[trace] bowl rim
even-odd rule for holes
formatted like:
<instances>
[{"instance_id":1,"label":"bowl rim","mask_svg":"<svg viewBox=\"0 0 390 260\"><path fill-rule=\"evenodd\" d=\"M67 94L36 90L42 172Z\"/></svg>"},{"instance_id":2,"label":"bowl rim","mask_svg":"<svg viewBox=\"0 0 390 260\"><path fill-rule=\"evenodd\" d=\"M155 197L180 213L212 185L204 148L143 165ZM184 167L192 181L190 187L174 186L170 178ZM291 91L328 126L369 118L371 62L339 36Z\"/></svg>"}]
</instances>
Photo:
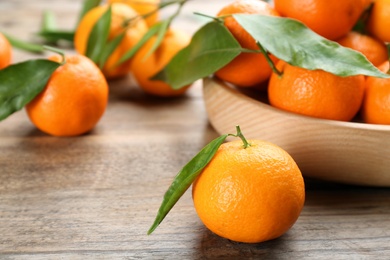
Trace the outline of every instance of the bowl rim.
<instances>
[{"instance_id":1,"label":"bowl rim","mask_svg":"<svg viewBox=\"0 0 390 260\"><path fill-rule=\"evenodd\" d=\"M230 86L225 82L215 77L208 77L203 79L203 88L206 88L210 83L214 83L218 85L228 91L233 95L236 95L238 98L247 100L253 104L262 108L267 109L275 113L278 113L285 116L301 119L309 120L315 123L331 125L340 127L369 130L382 131L386 132L390 131L390 125L380 124L373 124L360 122L340 121L328 119L324 119L312 117L291 112L279 109L261 101L262 100L257 100L241 92L237 89Z\"/></svg>"}]
</instances>

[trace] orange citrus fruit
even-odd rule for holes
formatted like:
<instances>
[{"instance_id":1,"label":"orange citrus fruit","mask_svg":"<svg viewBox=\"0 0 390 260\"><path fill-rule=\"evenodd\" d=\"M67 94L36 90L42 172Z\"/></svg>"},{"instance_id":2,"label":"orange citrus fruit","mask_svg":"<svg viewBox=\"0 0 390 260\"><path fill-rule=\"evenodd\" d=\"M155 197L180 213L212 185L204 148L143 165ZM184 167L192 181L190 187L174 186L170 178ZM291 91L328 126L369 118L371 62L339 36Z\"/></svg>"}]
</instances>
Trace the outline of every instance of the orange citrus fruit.
<instances>
[{"instance_id":1,"label":"orange citrus fruit","mask_svg":"<svg viewBox=\"0 0 390 260\"><path fill-rule=\"evenodd\" d=\"M335 40L347 34L353 27L367 6L366 0L285 0L274 0L275 8L282 16L296 19L302 22L311 29L322 36L331 40Z\"/></svg>"},{"instance_id":2,"label":"orange citrus fruit","mask_svg":"<svg viewBox=\"0 0 390 260\"><path fill-rule=\"evenodd\" d=\"M270 104L275 107L288 111L300 114L319 118L346 121L350 121L357 113L362 103L364 92L364 76L360 75L347 77L342 77L320 70L309 70L302 68L292 66L283 61L279 61L276 68L283 73L280 77L274 72L269 82L268 93Z\"/></svg>"},{"instance_id":3,"label":"orange citrus fruit","mask_svg":"<svg viewBox=\"0 0 390 260\"><path fill-rule=\"evenodd\" d=\"M360 33L351 31L345 36L338 40L337 42L343 46L353 49L362 53L373 65L378 66L380 65L388 59L387 49L384 43L370 36L361 34Z\"/></svg>"},{"instance_id":4,"label":"orange citrus fruit","mask_svg":"<svg viewBox=\"0 0 390 260\"><path fill-rule=\"evenodd\" d=\"M377 124L390 124L390 79L386 79L373 77L367 77L366 82L366 87L365 94L362 107L362 114L364 122L368 123ZM378 67L381 71L386 73L389 69L389 62L387 61Z\"/></svg>"},{"instance_id":5,"label":"orange citrus fruit","mask_svg":"<svg viewBox=\"0 0 390 260\"><path fill-rule=\"evenodd\" d=\"M119 3L111 4L112 8L112 17L109 38L111 40L117 36L125 30L126 30L125 36L119 45L110 56L104 65L103 72L106 77L111 78L123 76L129 73L131 65L131 59L117 67L116 64L124 54L138 42L146 32L148 28L144 20L138 17L129 24L128 28L124 28L124 23L130 19L137 17L138 15L132 8L125 4ZM107 10L108 6L107 5L103 5L94 8L87 13L85 15L80 22L76 31L74 39L75 49L81 54L85 55L87 47L89 36L94 26L99 19Z\"/></svg>"},{"instance_id":6,"label":"orange citrus fruit","mask_svg":"<svg viewBox=\"0 0 390 260\"><path fill-rule=\"evenodd\" d=\"M7 39L4 35L0 33L0 69L2 69L6 67L11 63L12 55L12 49L11 45Z\"/></svg>"},{"instance_id":7,"label":"orange citrus fruit","mask_svg":"<svg viewBox=\"0 0 390 260\"><path fill-rule=\"evenodd\" d=\"M272 72L271 68L268 64L265 57L260 53L242 53L228 64L215 73L217 77L225 81L241 87L251 87L259 84L267 80L270 76ZM222 16L239 13L252 14L258 14L278 16L278 14L268 3L257 0L237 0L227 5L218 13L218 16ZM233 17L226 17L224 23L225 25L243 48L254 50L259 50L255 40L241 27ZM275 63L277 59L271 55L271 58Z\"/></svg>"},{"instance_id":8,"label":"orange citrus fruit","mask_svg":"<svg viewBox=\"0 0 390 260\"><path fill-rule=\"evenodd\" d=\"M390 26L390 0L375 0L374 3L373 7L370 14L368 22L368 28L369 32L377 38L385 42L390 42L390 34L389 30Z\"/></svg>"},{"instance_id":9,"label":"orange citrus fruit","mask_svg":"<svg viewBox=\"0 0 390 260\"><path fill-rule=\"evenodd\" d=\"M304 204L305 196L304 182L300 170L290 155L278 146L268 142L256 140L247 140L252 145L245 149L241 140L222 144L211 161L204 169L193 184L192 193L195 208L200 218L207 228L218 235L234 241L250 243L256 243L261 242L279 237L292 227L299 216Z\"/></svg>"},{"instance_id":10,"label":"orange citrus fruit","mask_svg":"<svg viewBox=\"0 0 390 260\"><path fill-rule=\"evenodd\" d=\"M141 15L152 14L145 18L145 20L148 26L151 26L157 22L158 18L158 12L156 11L160 2L160 0L110 0L107 2L111 4L119 2L124 3L128 5L134 9L135 11Z\"/></svg>"},{"instance_id":11,"label":"orange citrus fruit","mask_svg":"<svg viewBox=\"0 0 390 260\"><path fill-rule=\"evenodd\" d=\"M97 124L104 112L108 101L108 86L104 76L96 65L89 59L82 55L66 56L66 63L55 70L48 82L43 91L30 102L26 107L27 114L34 125L45 133L56 136L73 136L80 135L89 131ZM57 56L49 57L50 60L60 62L61 58Z\"/></svg>"},{"instance_id":12,"label":"orange citrus fruit","mask_svg":"<svg viewBox=\"0 0 390 260\"><path fill-rule=\"evenodd\" d=\"M134 58L132 69L133 74L140 87L147 93L158 96L165 97L170 97L182 95L188 88L187 86L177 90L172 89L169 85L164 82L149 79L166 66L176 53L188 45L190 41L190 36L184 32L174 29L169 29L165 35L159 47L152 53L148 56L146 56L154 44L157 38L156 36L152 37L137 53Z\"/></svg>"}]
</instances>

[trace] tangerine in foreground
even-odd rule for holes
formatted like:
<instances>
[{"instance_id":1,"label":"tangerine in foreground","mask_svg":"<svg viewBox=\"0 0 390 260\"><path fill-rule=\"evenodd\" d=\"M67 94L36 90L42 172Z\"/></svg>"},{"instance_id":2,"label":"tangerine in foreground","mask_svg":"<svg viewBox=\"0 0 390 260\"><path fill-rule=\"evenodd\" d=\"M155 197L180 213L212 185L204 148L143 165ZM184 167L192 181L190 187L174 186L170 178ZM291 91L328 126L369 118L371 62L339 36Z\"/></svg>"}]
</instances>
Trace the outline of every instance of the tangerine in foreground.
<instances>
[{"instance_id":1,"label":"tangerine in foreground","mask_svg":"<svg viewBox=\"0 0 390 260\"><path fill-rule=\"evenodd\" d=\"M89 131L96 125L106 109L108 98L108 85L104 76L96 65L89 59L82 55L66 56L66 63L58 68L51 76L44 90L29 103L26 107L27 114L34 125L42 131L51 135L58 136L75 136L80 135ZM54 56L48 59L55 61L61 62L60 56Z\"/></svg>"},{"instance_id":2,"label":"tangerine in foreground","mask_svg":"<svg viewBox=\"0 0 390 260\"><path fill-rule=\"evenodd\" d=\"M249 140L250 147L244 148L242 140L222 144L211 161L204 169L193 184L192 194L195 208L202 222L213 232L220 236L237 242L256 243L273 239L279 237L291 228L298 218L303 207L305 198L305 191L303 178L299 169L292 157L280 147L268 142L256 140Z\"/></svg>"}]
</instances>

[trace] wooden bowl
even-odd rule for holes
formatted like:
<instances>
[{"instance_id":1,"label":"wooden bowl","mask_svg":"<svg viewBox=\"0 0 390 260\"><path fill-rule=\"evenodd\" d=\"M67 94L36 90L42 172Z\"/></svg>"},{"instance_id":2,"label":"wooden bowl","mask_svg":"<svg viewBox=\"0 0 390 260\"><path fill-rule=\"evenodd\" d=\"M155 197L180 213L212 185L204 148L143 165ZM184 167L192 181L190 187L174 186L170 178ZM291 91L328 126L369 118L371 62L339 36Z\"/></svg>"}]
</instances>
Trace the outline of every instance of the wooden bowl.
<instances>
[{"instance_id":1,"label":"wooden bowl","mask_svg":"<svg viewBox=\"0 0 390 260\"><path fill-rule=\"evenodd\" d=\"M296 161L304 176L325 180L349 184L390 187L390 125L377 125L352 122L345 122L312 118L280 110L247 95L216 79L205 78L203 88L205 105L211 125L221 134L235 133L235 126L240 125L243 132L247 139L262 139L278 145L287 151Z\"/></svg>"}]
</instances>

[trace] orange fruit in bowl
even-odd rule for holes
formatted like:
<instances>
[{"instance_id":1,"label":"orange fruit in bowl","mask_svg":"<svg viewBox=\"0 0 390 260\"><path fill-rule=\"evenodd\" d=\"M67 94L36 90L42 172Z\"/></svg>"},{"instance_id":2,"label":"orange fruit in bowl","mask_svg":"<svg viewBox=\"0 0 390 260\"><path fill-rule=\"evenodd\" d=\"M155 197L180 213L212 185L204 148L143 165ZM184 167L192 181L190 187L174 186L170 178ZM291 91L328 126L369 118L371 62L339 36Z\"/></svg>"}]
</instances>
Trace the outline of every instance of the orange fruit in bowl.
<instances>
[{"instance_id":1,"label":"orange fruit in bowl","mask_svg":"<svg viewBox=\"0 0 390 260\"><path fill-rule=\"evenodd\" d=\"M0 34L0 69L2 69L6 67L11 63L12 55L12 49L11 45L5 36L1 33Z\"/></svg>"},{"instance_id":2,"label":"orange fruit in bowl","mask_svg":"<svg viewBox=\"0 0 390 260\"><path fill-rule=\"evenodd\" d=\"M220 236L237 242L256 243L273 239L279 237L291 228L298 218L304 205L305 197L305 191L303 178L299 169L292 157L280 147L268 142L256 140L248 140L250 146L244 149L242 141L238 140L222 144L213 158L200 174L193 184L192 193L195 208L199 217L208 229Z\"/></svg>"},{"instance_id":3,"label":"orange fruit in bowl","mask_svg":"<svg viewBox=\"0 0 390 260\"><path fill-rule=\"evenodd\" d=\"M135 11L141 15L152 14L146 18L145 19L146 22L148 26L151 26L157 22L158 18L158 11L156 11L160 2L162 2L159 0L109 0L108 2L109 4L116 3L124 3L128 5L134 9Z\"/></svg>"},{"instance_id":4,"label":"orange fruit in bowl","mask_svg":"<svg viewBox=\"0 0 390 260\"><path fill-rule=\"evenodd\" d=\"M42 92L26 105L26 110L29 117L33 124L42 131L53 136L75 136L83 134L91 130L98 122L106 109L108 98L108 85L104 76L98 67L89 59L82 55L66 56L66 63L58 68L54 71ZM58 62L62 62L60 56L53 56L48 59Z\"/></svg>"},{"instance_id":5,"label":"orange fruit in bowl","mask_svg":"<svg viewBox=\"0 0 390 260\"><path fill-rule=\"evenodd\" d=\"M374 124L390 124L390 79L386 79L373 77L367 77L366 82L366 89L362 107L362 114L364 122ZM387 61L378 67L380 70L385 73L389 71L389 61Z\"/></svg>"},{"instance_id":6,"label":"orange fruit in bowl","mask_svg":"<svg viewBox=\"0 0 390 260\"><path fill-rule=\"evenodd\" d=\"M154 44L157 38L156 36L152 37L136 54L132 65L132 72L138 84L146 93L157 96L164 97L170 97L179 96L185 93L189 86L186 86L177 90L172 89L171 86L164 82L157 80L151 80L150 78L163 69L176 54L178 52L189 44L191 39L188 34L176 29L171 28L166 33L159 47L152 53L148 57L147 55Z\"/></svg>"},{"instance_id":7,"label":"orange fruit in bowl","mask_svg":"<svg viewBox=\"0 0 390 260\"><path fill-rule=\"evenodd\" d=\"M345 121L350 121L357 113L362 103L364 92L364 82L365 78L361 75L345 77L341 77L321 70L309 70L293 66L283 61L279 61L277 65L277 69L284 74L280 76L275 73L272 74L268 87L268 97L271 105L280 109L308 116L326 119Z\"/></svg>"},{"instance_id":8,"label":"orange fruit in bowl","mask_svg":"<svg viewBox=\"0 0 390 260\"><path fill-rule=\"evenodd\" d=\"M368 27L367 25L368 30L372 35L381 40L385 42L390 42L390 34L389 30L390 26L390 0L375 0L375 1L368 20Z\"/></svg>"},{"instance_id":9,"label":"orange fruit in bowl","mask_svg":"<svg viewBox=\"0 0 390 260\"><path fill-rule=\"evenodd\" d=\"M125 36L122 40L119 45L109 57L104 65L103 70L104 75L108 78L113 78L123 76L128 74L130 70L132 60L131 59L118 66L117 63L123 55L137 43L141 39L148 29L146 23L142 18L138 18L132 22L130 24L127 28L124 27L124 23L130 19L137 17L139 14L126 4L118 3L111 4L112 10L111 25L109 35L109 40L111 40L117 36L125 30ZM94 26L102 15L107 11L108 5L103 5L94 8L85 14L81 20L76 30L74 41L75 49L81 54L85 55L87 47L89 36Z\"/></svg>"},{"instance_id":10,"label":"orange fruit in bowl","mask_svg":"<svg viewBox=\"0 0 390 260\"><path fill-rule=\"evenodd\" d=\"M272 72L271 68L268 64L266 58L260 53L242 53L235 58L235 59L215 73L217 77L225 81L241 87L252 87L268 80ZM250 14L259 14L276 16L280 16L268 3L257 0L237 0L223 7L218 14L218 16L222 16L239 13ZM226 17L224 24L240 44L244 48L254 50L259 50L259 49L254 38L241 27L233 17ZM271 55L271 59L276 63L277 58Z\"/></svg>"},{"instance_id":11,"label":"orange fruit in bowl","mask_svg":"<svg viewBox=\"0 0 390 260\"><path fill-rule=\"evenodd\" d=\"M380 65L388 59L387 49L384 43L370 36L361 34L360 33L351 31L345 36L336 41L341 45L353 49L362 53L373 65L378 66Z\"/></svg>"},{"instance_id":12,"label":"orange fruit in bowl","mask_svg":"<svg viewBox=\"0 0 390 260\"><path fill-rule=\"evenodd\" d=\"M336 40L346 34L352 29L367 6L367 0L284 0L274 0L275 8L282 16L296 19L302 22L315 32L324 37L331 40Z\"/></svg>"}]
</instances>

